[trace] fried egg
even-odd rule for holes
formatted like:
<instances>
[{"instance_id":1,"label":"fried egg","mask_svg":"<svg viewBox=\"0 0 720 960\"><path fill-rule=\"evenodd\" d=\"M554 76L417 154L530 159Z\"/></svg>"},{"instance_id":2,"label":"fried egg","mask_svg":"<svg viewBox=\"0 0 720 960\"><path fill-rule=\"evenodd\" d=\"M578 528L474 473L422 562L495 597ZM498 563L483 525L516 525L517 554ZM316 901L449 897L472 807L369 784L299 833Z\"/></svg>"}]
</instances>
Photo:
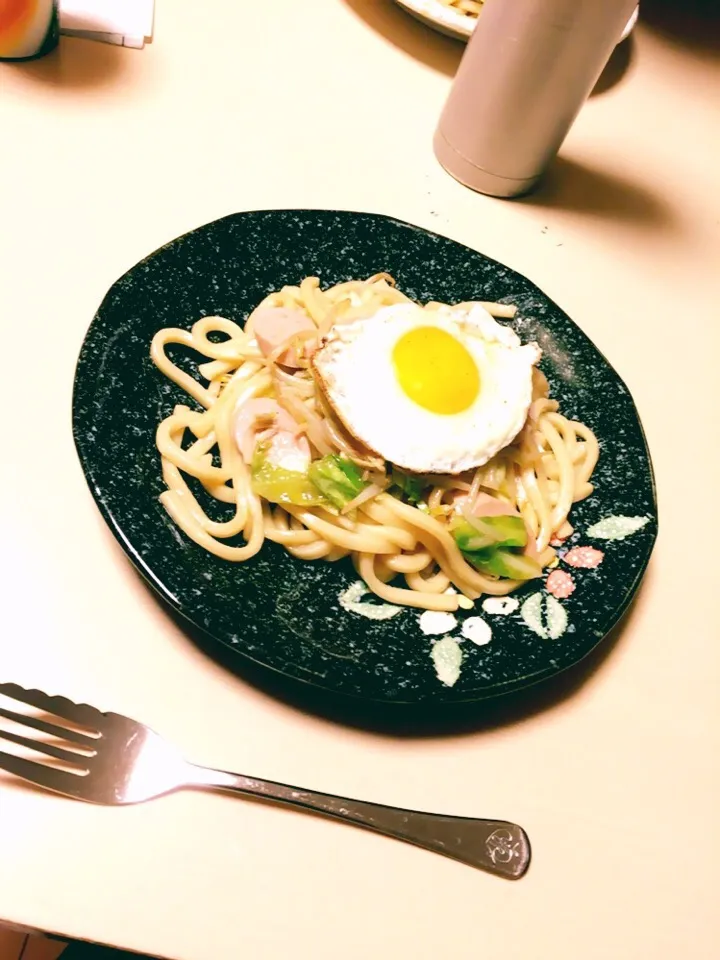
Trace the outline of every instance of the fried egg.
<instances>
[{"instance_id":1,"label":"fried egg","mask_svg":"<svg viewBox=\"0 0 720 960\"><path fill-rule=\"evenodd\" d=\"M536 343L522 344L512 328L499 324L479 303L429 309L405 303L384 307L370 317L334 326L323 340L313 359L313 369L331 406L350 434L384 459L410 472L456 474L484 464L517 436L526 419L532 395L532 368L541 355Z\"/></svg>"}]
</instances>

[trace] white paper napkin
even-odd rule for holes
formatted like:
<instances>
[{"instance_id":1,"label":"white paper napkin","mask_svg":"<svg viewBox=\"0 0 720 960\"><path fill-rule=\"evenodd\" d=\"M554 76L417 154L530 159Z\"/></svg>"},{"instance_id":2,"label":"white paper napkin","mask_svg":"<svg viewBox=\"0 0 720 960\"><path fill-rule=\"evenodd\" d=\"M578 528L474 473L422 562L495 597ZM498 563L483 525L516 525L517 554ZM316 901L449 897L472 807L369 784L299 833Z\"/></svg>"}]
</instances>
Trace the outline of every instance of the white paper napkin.
<instances>
[{"instance_id":1,"label":"white paper napkin","mask_svg":"<svg viewBox=\"0 0 720 960\"><path fill-rule=\"evenodd\" d=\"M136 48L143 48L146 39L152 38L154 9L154 0L60 0L59 6L60 28L62 34L81 37Z\"/></svg>"}]
</instances>

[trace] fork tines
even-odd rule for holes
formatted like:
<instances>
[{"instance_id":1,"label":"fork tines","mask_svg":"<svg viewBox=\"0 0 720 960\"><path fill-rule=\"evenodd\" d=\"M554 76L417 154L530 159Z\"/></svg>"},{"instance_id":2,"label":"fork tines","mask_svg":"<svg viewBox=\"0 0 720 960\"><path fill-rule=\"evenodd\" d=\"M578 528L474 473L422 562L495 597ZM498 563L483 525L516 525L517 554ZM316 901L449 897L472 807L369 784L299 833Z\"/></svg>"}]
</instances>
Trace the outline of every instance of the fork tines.
<instances>
[{"instance_id":1,"label":"fork tines","mask_svg":"<svg viewBox=\"0 0 720 960\"><path fill-rule=\"evenodd\" d=\"M49 697L37 690L27 690L14 683L0 683L0 696L34 707L45 715L51 714L69 722L72 726L59 725L34 714L14 711L0 705L0 718L18 726L31 729L45 735L72 745L70 749L50 743L42 739L29 738L0 726L0 739L13 743L18 746L38 752L67 763L73 763L81 761L83 753L91 755L95 753L96 740L99 734L95 731L95 736L77 729L82 708L76 709L76 705L60 697ZM72 747L80 748L80 752L76 752Z\"/></svg>"},{"instance_id":2,"label":"fork tines","mask_svg":"<svg viewBox=\"0 0 720 960\"><path fill-rule=\"evenodd\" d=\"M50 696L37 689L27 689L15 683L0 683L0 695L23 703L36 708L44 713L53 715L75 725L94 732L97 737L101 733L97 728L98 710L85 704L77 704L63 696Z\"/></svg>"}]
</instances>

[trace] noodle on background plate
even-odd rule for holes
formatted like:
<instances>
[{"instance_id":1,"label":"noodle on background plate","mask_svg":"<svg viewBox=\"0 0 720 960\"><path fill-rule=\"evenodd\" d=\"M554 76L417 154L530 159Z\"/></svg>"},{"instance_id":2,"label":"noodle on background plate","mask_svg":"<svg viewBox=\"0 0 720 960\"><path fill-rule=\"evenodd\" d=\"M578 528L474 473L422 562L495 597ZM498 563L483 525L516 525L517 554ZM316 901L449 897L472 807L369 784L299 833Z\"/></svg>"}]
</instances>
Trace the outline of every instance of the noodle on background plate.
<instances>
[{"instance_id":1,"label":"noodle on background plate","mask_svg":"<svg viewBox=\"0 0 720 960\"><path fill-rule=\"evenodd\" d=\"M349 556L361 578L376 595L393 604L450 612L471 603L483 594L507 595L524 581L496 577L480 571L464 557L449 527L459 497L471 504L481 492L500 499L517 509L529 534L532 554L542 568L556 557L550 541L573 532L568 518L572 505L592 493L591 476L598 458L598 442L588 426L565 418L549 395L543 373L534 369L532 402L525 425L516 439L482 466L461 475L429 474L422 478L422 503L408 503L391 483L390 466L360 444L337 419L316 382L307 358L294 373L277 362L291 345L301 358L313 338L315 342L335 325L371 316L383 307L410 302L387 274L378 274L364 281L348 281L322 290L314 276L267 296L250 315L244 328L224 317L203 317L188 330L164 328L152 338L151 357L159 369L190 396L201 409L181 404L158 425L156 437L166 489L159 498L170 516L186 535L210 552L229 561L244 561L257 554L266 538L280 544L297 559L334 561ZM245 462L234 437L234 419L245 403L259 397L272 397L293 417L316 458L335 453L356 463L368 485L346 509L270 502L253 491L251 466ZM269 306L302 311L314 324L310 335L295 336L265 357L255 341L253 322L258 310ZM166 347L180 344L208 358L197 367L201 380L188 375L169 358ZM195 478L210 497L228 506L229 518L216 521L206 514L185 477ZM494 317L513 318L516 308L503 304L482 304ZM441 305L429 302L424 309L435 310ZM391 581L404 577L404 587Z\"/></svg>"},{"instance_id":2,"label":"noodle on background plate","mask_svg":"<svg viewBox=\"0 0 720 960\"><path fill-rule=\"evenodd\" d=\"M443 5L452 9L459 13L467 15L471 17L478 17L482 11L484 0L439 0Z\"/></svg>"}]
</instances>

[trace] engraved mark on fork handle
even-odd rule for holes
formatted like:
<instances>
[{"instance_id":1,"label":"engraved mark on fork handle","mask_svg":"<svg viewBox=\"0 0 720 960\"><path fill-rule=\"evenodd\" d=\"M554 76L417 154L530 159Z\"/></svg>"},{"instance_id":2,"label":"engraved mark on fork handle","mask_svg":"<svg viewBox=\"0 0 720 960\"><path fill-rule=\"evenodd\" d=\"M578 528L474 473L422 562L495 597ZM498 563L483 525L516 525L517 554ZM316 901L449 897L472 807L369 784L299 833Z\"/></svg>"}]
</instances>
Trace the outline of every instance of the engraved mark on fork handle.
<instances>
[{"instance_id":1,"label":"engraved mark on fork handle","mask_svg":"<svg viewBox=\"0 0 720 960\"><path fill-rule=\"evenodd\" d=\"M513 832L511 828L498 828L488 837L485 843L485 847L490 858L494 864L501 863L510 863L516 858L520 858L520 840Z\"/></svg>"}]
</instances>

